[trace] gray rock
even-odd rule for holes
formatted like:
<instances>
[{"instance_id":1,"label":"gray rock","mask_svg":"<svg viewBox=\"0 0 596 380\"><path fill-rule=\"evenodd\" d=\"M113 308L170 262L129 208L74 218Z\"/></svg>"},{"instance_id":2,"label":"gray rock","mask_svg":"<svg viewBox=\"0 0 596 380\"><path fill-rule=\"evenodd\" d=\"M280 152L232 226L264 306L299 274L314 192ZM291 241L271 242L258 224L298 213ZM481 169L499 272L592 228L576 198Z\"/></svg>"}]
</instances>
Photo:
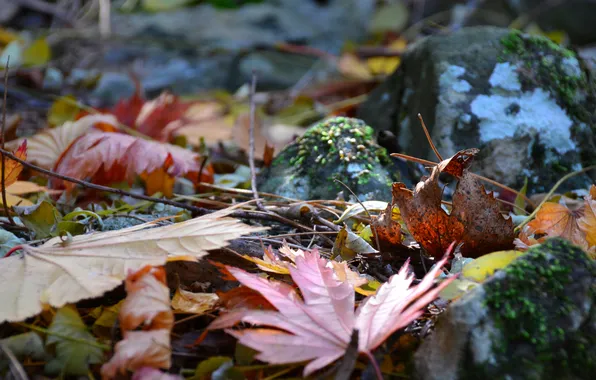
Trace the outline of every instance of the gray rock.
<instances>
[{"instance_id":1,"label":"gray rock","mask_svg":"<svg viewBox=\"0 0 596 380\"><path fill-rule=\"evenodd\" d=\"M101 76L92 94L93 97L100 100L103 104L114 104L122 99L126 99L132 96L135 91L135 85L131 76L123 73L105 72Z\"/></svg>"},{"instance_id":2,"label":"gray rock","mask_svg":"<svg viewBox=\"0 0 596 380\"><path fill-rule=\"evenodd\" d=\"M368 200L382 200L389 201L391 197L391 183L399 179L394 174L398 171L384 148L376 145L373 129L360 120L356 119L337 117L321 122L308 129L304 135L284 148L274 159L270 167L266 169L258 176L258 190L297 199L335 199L340 191L348 192L333 179L339 179L351 188L361 201Z\"/></svg>"},{"instance_id":3,"label":"gray rock","mask_svg":"<svg viewBox=\"0 0 596 380\"><path fill-rule=\"evenodd\" d=\"M435 379L592 379L596 369L596 263L579 248L560 238L555 238L533 248L484 283L453 303L439 319L432 335L424 341L415 354L415 370L417 378L426 380Z\"/></svg>"},{"instance_id":4,"label":"gray rock","mask_svg":"<svg viewBox=\"0 0 596 380\"><path fill-rule=\"evenodd\" d=\"M464 28L450 35L429 37L411 46L403 57L401 66L389 79L373 92L361 109L359 116L378 130L390 130L398 136L399 144L406 153L414 156L436 160L417 119L417 114L421 113L441 154L447 157L462 149L476 147L482 149L474 171L513 187L521 188L524 178L528 177L531 192L547 190L565 174L596 162L596 140L594 84L585 73L575 54L541 37L529 37L512 30L490 27ZM584 188L592 181L585 175L576 177L566 184L567 188Z\"/></svg>"},{"instance_id":5,"label":"gray rock","mask_svg":"<svg viewBox=\"0 0 596 380\"><path fill-rule=\"evenodd\" d=\"M591 0L574 0L545 2L544 0L506 0L509 6L521 15L526 15L532 13L532 21L537 22L540 27L546 30L560 30L565 31L573 43L578 45L596 42L596 30L593 26L593 21L596 17L596 3Z\"/></svg>"},{"instance_id":6,"label":"gray rock","mask_svg":"<svg viewBox=\"0 0 596 380\"><path fill-rule=\"evenodd\" d=\"M337 53L346 40L358 41L365 35L375 4L373 0L330 0L321 5L315 0L271 0L256 4L248 4L236 9L220 10L208 4L175 10L170 12L127 14L113 12L112 19L113 32L117 35L130 37L143 36L149 31L165 36L173 36L194 46L200 51L211 54L215 48L230 51L236 51L264 45L270 46L283 41L291 41L304 43Z\"/></svg>"}]
</instances>

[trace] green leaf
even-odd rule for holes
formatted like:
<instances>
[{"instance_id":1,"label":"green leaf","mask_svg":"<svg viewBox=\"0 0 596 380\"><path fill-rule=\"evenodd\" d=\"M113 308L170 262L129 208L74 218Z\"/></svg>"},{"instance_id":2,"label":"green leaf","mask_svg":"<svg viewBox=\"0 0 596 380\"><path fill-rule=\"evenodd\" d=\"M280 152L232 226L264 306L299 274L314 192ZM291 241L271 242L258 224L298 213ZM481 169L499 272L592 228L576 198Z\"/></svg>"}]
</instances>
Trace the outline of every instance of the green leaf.
<instances>
[{"instance_id":1,"label":"green leaf","mask_svg":"<svg viewBox=\"0 0 596 380\"><path fill-rule=\"evenodd\" d=\"M26 333L18 334L5 339L0 340L0 344L9 349L18 359L22 360L26 358L30 358L37 361L45 360L47 356L42 339L37 332L28 332Z\"/></svg>"},{"instance_id":2,"label":"green leaf","mask_svg":"<svg viewBox=\"0 0 596 380\"><path fill-rule=\"evenodd\" d=\"M238 342L237 341L235 349L234 358L237 364L241 366L248 365L255 361L254 357L259 352Z\"/></svg>"},{"instance_id":3,"label":"green leaf","mask_svg":"<svg viewBox=\"0 0 596 380\"><path fill-rule=\"evenodd\" d=\"M387 202L377 201L366 201L361 203L363 204L357 203L352 205L345 210L342 214L338 220L334 221L334 223L338 224L350 218L365 212L364 206L368 211L381 211L386 209L388 204Z\"/></svg>"},{"instance_id":4,"label":"green leaf","mask_svg":"<svg viewBox=\"0 0 596 380\"><path fill-rule=\"evenodd\" d=\"M57 228L58 223L62 220L62 217L55 207L47 201L43 201L35 206L14 206L13 208L25 226L34 232L36 239L40 239L53 236L57 236L58 231Z\"/></svg>"},{"instance_id":5,"label":"green leaf","mask_svg":"<svg viewBox=\"0 0 596 380\"><path fill-rule=\"evenodd\" d=\"M17 237L12 233L0 228L0 256L4 256L7 252L15 246L20 245L24 243L24 241Z\"/></svg>"},{"instance_id":6,"label":"green leaf","mask_svg":"<svg viewBox=\"0 0 596 380\"><path fill-rule=\"evenodd\" d=\"M364 239L353 232L348 230L344 226L338 233L332 249L332 259L339 255L344 260L352 260L357 254L370 253L375 253L379 252L376 250L368 243Z\"/></svg>"},{"instance_id":7,"label":"green leaf","mask_svg":"<svg viewBox=\"0 0 596 380\"><path fill-rule=\"evenodd\" d=\"M220 356L215 356L207 359L199 363L195 371L194 379L210 378L212 373L221 367L229 363L233 365L233 361L230 357Z\"/></svg>"},{"instance_id":8,"label":"green leaf","mask_svg":"<svg viewBox=\"0 0 596 380\"><path fill-rule=\"evenodd\" d=\"M48 336L46 340L46 346L55 345L56 357L47 362L45 368L46 373L55 375L58 374L66 375L83 376L88 373L90 364L97 364L103 362L104 359L103 348L89 331L80 316L76 308L72 306L65 306L58 310L48 330Z\"/></svg>"}]
</instances>

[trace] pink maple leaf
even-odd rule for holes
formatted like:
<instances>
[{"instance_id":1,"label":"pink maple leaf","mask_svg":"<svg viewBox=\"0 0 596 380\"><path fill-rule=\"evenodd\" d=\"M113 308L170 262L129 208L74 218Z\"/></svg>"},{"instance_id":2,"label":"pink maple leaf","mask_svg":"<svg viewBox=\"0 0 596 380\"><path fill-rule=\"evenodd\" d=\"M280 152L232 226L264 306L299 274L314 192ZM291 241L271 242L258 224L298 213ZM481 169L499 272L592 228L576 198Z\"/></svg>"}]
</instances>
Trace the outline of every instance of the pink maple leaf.
<instances>
[{"instance_id":1,"label":"pink maple leaf","mask_svg":"<svg viewBox=\"0 0 596 380\"><path fill-rule=\"evenodd\" d=\"M327 260L320 257L317 251L305 252L304 257L296 257L296 267L290 267L291 276L303 295L301 299L296 291L237 268L227 267L240 283L262 294L278 311L246 309L234 310L221 316L210 325L208 329L219 329L224 328L244 345L259 351L258 360L274 364L308 362L303 372L306 376L340 358L349 346L353 329L358 329L359 352L372 358L372 351L397 330L408 325L422 314L425 308L453 278L447 280L435 287L434 281L447 260L451 247L447 253L418 285L411 286L414 276L408 270L407 261L400 271L379 288L376 294L365 299L355 312L355 294L353 286L349 282L340 280ZM259 326L240 330L228 329L241 321Z\"/></svg>"}]
</instances>

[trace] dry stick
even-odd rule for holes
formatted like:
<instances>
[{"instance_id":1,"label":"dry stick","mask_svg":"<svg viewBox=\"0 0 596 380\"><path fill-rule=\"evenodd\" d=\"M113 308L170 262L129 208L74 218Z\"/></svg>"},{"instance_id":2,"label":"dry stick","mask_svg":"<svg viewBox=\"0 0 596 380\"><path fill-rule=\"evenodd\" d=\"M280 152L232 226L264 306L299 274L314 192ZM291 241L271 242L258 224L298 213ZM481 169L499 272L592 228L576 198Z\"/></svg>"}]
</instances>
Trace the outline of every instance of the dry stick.
<instances>
[{"instance_id":1,"label":"dry stick","mask_svg":"<svg viewBox=\"0 0 596 380\"><path fill-rule=\"evenodd\" d=\"M257 77L255 70L252 73L249 100L250 107L249 130L249 161L251 176L251 186L256 204L257 208L262 211L267 211L260 201L257 189L256 175L255 158L255 107L256 109L255 98Z\"/></svg>"},{"instance_id":2,"label":"dry stick","mask_svg":"<svg viewBox=\"0 0 596 380\"><path fill-rule=\"evenodd\" d=\"M516 190L509 187L493 180L482 176L472 172L469 172L469 174L478 179L493 185L500 188L510 191L518 195L522 196L527 203L533 207L536 205L525 195ZM425 165L434 166L438 165L438 163L418 158L404 154L400 153L393 153L389 156L400 158Z\"/></svg>"},{"instance_id":3,"label":"dry stick","mask_svg":"<svg viewBox=\"0 0 596 380\"><path fill-rule=\"evenodd\" d=\"M554 193L559 186L568 179L579 174L592 170L596 170L596 165L592 165L582 169L568 174L563 177L558 181L555 184L552 188L546 195L542 201L529 216L527 216L525 220L515 228L515 232L519 231L536 216L538 212L541 208L548 200Z\"/></svg>"},{"instance_id":4,"label":"dry stick","mask_svg":"<svg viewBox=\"0 0 596 380\"><path fill-rule=\"evenodd\" d=\"M8 55L5 69L4 82L4 94L2 112L1 141L1 146L3 151L5 147L5 135L6 113L7 94L8 82L8 73L10 56ZM16 225L12 217L8 206L6 194L5 177L5 158L2 154L1 171L1 184L2 200L5 213L11 225Z\"/></svg>"},{"instance_id":5,"label":"dry stick","mask_svg":"<svg viewBox=\"0 0 596 380\"><path fill-rule=\"evenodd\" d=\"M419 112L417 115L422 127L431 148L439 160L439 161L443 161L443 159L433 142L428 130L423 119L421 114Z\"/></svg>"},{"instance_id":6,"label":"dry stick","mask_svg":"<svg viewBox=\"0 0 596 380\"><path fill-rule=\"evenodd\" d=\"M12 153L0 148L0 154L20 163L24 166L28 168L46 175L83 186L94 190L103 191L133 198L152 202L165 204L185 209L201 215L209 214L218 211L190 205L166 199L162 199L144 195L131 193L123 190L95 184L71 177L59 174L32 164L16 156ZM237 218L254 219L280 222L291 226L309 231L314 231L314 230L273 213L269 213L239 210L231 212L229 215Z\"/></svg>"}]
</instances>

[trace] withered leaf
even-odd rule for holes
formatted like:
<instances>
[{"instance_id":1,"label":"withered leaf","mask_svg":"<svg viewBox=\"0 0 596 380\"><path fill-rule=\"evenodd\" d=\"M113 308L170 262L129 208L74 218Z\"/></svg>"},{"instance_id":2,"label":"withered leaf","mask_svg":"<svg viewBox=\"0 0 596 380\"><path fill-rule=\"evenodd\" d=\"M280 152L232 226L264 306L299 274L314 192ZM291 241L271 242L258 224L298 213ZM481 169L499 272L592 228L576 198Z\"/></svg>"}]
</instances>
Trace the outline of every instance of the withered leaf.
<instances>
[{"instance_id":1,"label":"withered leaf","mask_svg":"<svg viewBox=\"0 0 596 380\"><path fill-rule=\"evenodd\" d=\"M392 204L388 204L385 210L381 212L378 218L372 221L371 226L371 231L378 239L381 250L389 250L397 246L401 245L402 239L401 227L398 221L392 219L393 208Z\"/></svg>"},{"instance_id":2,"label":"withered leaf","mask_svg":"<svg viewBox=\"0 0 596 380\"><path fill-rule=\"evenodd\" d=\"M469 149L458 152L452 157L441 162L433 169L430 177L418 183L413 194L401 183L393 183L393 201L398 205L405 223L415 240L430 254L439 259L453 241L463 242L462 254L467 257L477 257L489 252L508 249L513 246L514 233L511 219L505 219L500 215L498 203L492 194L487 194L482 186L467 170L478 149ZM442 190L437 183L441 172L452 174L460 179L454 195L452 211L450 215L441 208Z\"/></svg>"}]
</instances>

